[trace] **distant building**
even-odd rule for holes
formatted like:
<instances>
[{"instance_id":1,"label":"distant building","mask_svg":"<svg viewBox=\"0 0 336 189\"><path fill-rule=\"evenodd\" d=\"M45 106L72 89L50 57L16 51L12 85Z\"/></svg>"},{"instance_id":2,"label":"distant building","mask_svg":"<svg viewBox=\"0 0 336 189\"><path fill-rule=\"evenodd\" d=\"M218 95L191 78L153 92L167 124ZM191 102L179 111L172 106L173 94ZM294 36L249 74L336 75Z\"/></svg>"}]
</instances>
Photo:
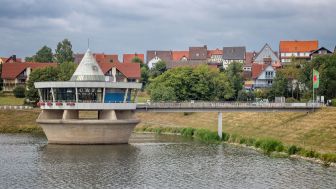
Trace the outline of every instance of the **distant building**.
<instances>
[{"instance_id":1,"label":"distant building","mask_svg":"<svg viewBox=\"0 0 336 189\"><path fill-rule=\"evenodd\" d=\"M4 57L0 57L0 64L6 63L21 62L22 62L22 59L21 58L17 58L16 55L13 55L8 58Z\"/></svg>"},{"instance_id":2,"label":"distant building","mask_svg":"<svg viewBox=\"0 0 336 189\"><path fill-rule=\"evenodd\" d=\"M253 87L254 89L259 88L267 88L271 87L273 83L273 79L275 78L276 74L276 69L270 64L263 64L253 63L252 66L252 71Z\"/></svg>"},{"instance_id":3,"label":"distant building","mask_svg":"<svg viewBox=\"0 0 336 189\"><path fill-rule=\"evenodd\" d=\"M139 58L144 64L144 54L140 54L134 53L136 54L123 54L123 63L131 63L135 57Z\"/></svg>"},{"instance_id":4,"label":"distant building","mask_svg":"<svg viewBox=\"0 0 336 189\"><path fill-rule=\"evenodd\" d=\"M116 54L111 54L97 53L93 53L93 55L97 61L97 63L101 62L116 63L120 63L119 58L118 60L118 55ZM78 53L74 55L74 62L77 64L79 64L82 59L83 59L84 55L85 54L79 53Z\"/></svg>"},{"instance_id":5,"label":"distant building","mask_svg":"<svg viewBox=\"0 0 336 189\"><path fill-rule=\"evenodd\" d=\"M318 49L318 42L317 40L307 41L300 41L294 40L296 41L280 41L279 48L280 57L281 63L286 64L290 63L292 58L294 58L298 60L310 60L310 53Z\"/></svg>"},{"instance_id":6,"label":"distant building","mask_svg":"<svg viewBox=\"0 0 336 189\"><path fill-rule=\"evenodd\" d=\"M316 50L311 52L310 54L310 58L311 60L315 57L317 57L323 55L330 55L334 53L332 52L326 48L324 47L322 47Z\"/></svg>"},{"instance_id":7,"label":"distant building","mask_svg":"<svg viewBox=\"0 0 336 189\"><path fill-rule=\"evenodd\" d=\"M246 52L245 58L246 58L245 62L243 66L243 76L244 80L246 80L251 79L252 75L252 64L256 55L256 52Z\"/></svg>"},{"instance_id":8,"label":"distant building","mask_svg":"<svg viewBox=\"0 0 336 189\"><path fill-rule=\"evenodd\" d=\"M172 51L172 61L188 61L189 59L189 51Z\"/></svg>"},{"instance_id":9,"label":"distant building","mask_svg":"<svg viewBox=\"0 0 336 189\"><path fill-rule=\"evenodd\" d=\"M125 63L127 62L121 63L110 63L104 62L106 63L98 63L102 71L106 77L105 79L106 81L115 82L139 82L141 77L140 66L140 64L136 63Z\"/></svg>"},{"instance_id":10,"label":"distant building","mask_svg":"<svg viewBox=\"0 0 336 189\"><path fill-rule=\"evenodd\" d=\"M226 69L230 63L235 62L244 63L246 58L246 48L244 47L224 47L223 50L223 68Z\"/></svg>"},{"instance_id":11,"label":"distant building","mask_svg":"<svg viewBox=\"0 0 336 189\"><path fill-rule=\"evenodd\" d=\"M207 50L207 46L205 45L202 47L189 47L189 59L192 60L207 60L208 51Z\"/></svg>"},{"instance_id":12,"label":"distant building","mask_svg":"<svg viewBox=\"0 0 336 189\"><path fill-rule=\"evenodd\" d=\"M146 55L147 60L147 64L150 69L158 62L161 61L167 62L172 61L172 51L162 51L150 50L148 51L147 52L147 57Z\"/></svg>"},{"instance_id":13,"label":"distant building","mask_svg":"<svg viewBox=\"0 0 336 189\"><path fill-rule=\"evenodd\" d=\"M253 61L254 63L263 64L274 64L280 62L279 57L278 59L277 53L272 50L270 46L266 43L256 56Z\"/></svg>"},{"instance_id":14,"label":"distant building","mask_svg":"<svg viewBox=\"0 0 336 189\"><path fill-rule=\"evenodd\" d=\"M29 76L31 72L35 69L49 67L56 67L58 63L42 63L30 62L26 62L20 63L22 62L16 62L12 63L6 62L8 63L3 63L2 68L2 72L1 76L3 80L3 90L6 91L13 91L13 89L17 86L25 86L26 82L29 80Z\"/></svg>"},{"instance_id":15,"label":"distant building","mask_svg":"<svg viewBox=\"0 0 336 189\"><path fill-rule=\"evenodd\" d=\"M208 50L208 56L207 54L208 62L208 63L213 64L220 64L222 67L223 61L223 50L221 50L217 48L218 49L212 50Z\"/></svg>"}]
</instances>

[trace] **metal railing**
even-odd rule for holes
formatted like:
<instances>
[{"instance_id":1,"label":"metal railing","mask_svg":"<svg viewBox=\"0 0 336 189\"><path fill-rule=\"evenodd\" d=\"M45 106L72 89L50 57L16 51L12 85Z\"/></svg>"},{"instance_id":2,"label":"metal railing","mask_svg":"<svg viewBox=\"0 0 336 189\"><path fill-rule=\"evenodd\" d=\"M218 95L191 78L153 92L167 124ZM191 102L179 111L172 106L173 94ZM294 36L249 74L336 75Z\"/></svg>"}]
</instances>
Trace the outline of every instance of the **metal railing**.
<instances>
[{"instance_id":1,"label":"metal railing","mask_svg":"<svg viewBox=\"0 0 336 189\"><path fill-rule=\"evenodd\" d=\"M175 102L156 102L152 103L139 103L137 104L137 108L145 108L172 109L193 108L200 108L198 109L211 108L215 109L218 108L319 108L323 106L323 104L317 103L251 103L229 102L197 102L193 103L187 102L183 102L179 103Z\"/></svg>"}]
</instances>

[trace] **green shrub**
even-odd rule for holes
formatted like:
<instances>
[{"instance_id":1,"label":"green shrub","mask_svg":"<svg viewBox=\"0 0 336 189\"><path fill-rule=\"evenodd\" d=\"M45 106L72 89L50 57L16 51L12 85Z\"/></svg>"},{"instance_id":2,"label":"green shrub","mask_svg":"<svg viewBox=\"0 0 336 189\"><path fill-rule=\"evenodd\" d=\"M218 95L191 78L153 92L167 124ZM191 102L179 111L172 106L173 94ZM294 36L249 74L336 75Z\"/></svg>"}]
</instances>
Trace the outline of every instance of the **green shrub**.
<instances>
[{"instance_id":1,"label":"green shrub","mask_svg":"<svg viewBox=\"0 0 336 189\"><path fill-rule=\"evenodd\" d=\"M332 99L331 101L331 105L335 107L336 107L336 99Z\"/></svg>"},{"instance_id":2,"label":"green shrub","mask_svg":"<svg viewBox=\"0 0 336 189\"><path fill-rule=\"evenodd\" d=\"M14 88L13 93L16 98L24 98L25 96L25 87L21 86L18 86Z\"/></svg>"},{"instance_id":3,"label":"green shrub","mask_svg":"<svg viewBox=\"0 0 336 189\"><path fill-rule=\"evenodd\" d=\"M204 129L197 129L194 133L195 138L205 142L214 142L219 141L219 137L217 133L218 132L214 132Z\"/></svg>"},{"instance_id":4,"label":"green shrub","mask_svg":"<svg viewBox=\"0 0 336 189\"><path fill-rule=\"evenodd\" d=\"M291 97L290 98L286 98L286 103L293 103L300 102L296 99Z\"/></svg>"},{"instance_id":5,"label":"green shrub","mask_svg":"<svg viewBox=\"0 0 336 189\"><path fill-rule=\"evenodd\" d=\"M292 145L288 148L287 153L290 155L296 154L302 149L294 145Z\"/></svg>"},{"instance_id":6,"label":"green shrub","mask_svg":"<svg viewBox=\"0 0 336 189\"><path fill-rule=\"evenodd\" d=\"M239 144L246 144L247 140L247 139L243 137L239 139Z\"/></svg>"},{"instance_id":7,"label":"green shrub","mask_svg":"<svg viewBox=\"0 0 336 189\"><path fill-rule=\"evenodd\" d=\"M238 138L237 134L233 134L231 135L230 136L228 142L235 143L236 142Z\"/></svg>"},{"instance_id":8,"label":"green shrub","mask_svg":"<svg viewBox=\"0 0 336 189\"><path fill-rule=\"evenodd\" d=\"M231 136L227 133L222 132L222 141L228 141L230 137Z\"/></svg>"},{"instance_id":9,"label":"green shrub","mask_svg":"<svg viewBox=\"0 0 336 189\"><path fill-rule=\"evenodd\" d=\"M321 155L320 154L313 150L307 150L303 149L300 151L300 155L306 157L313 158L317 158Z\"/></svg>"},{"instance_id":10,"label":"green shrub","mask_svg":"<svg viewBox=\"0 0 336 189\"><path fill-rule=\"evenodd\" d=\"M262 139L261 141L260 148L267 154L269 154L274 151L278 151L279 152L283 150L284 148L284 147L282 143L282 142L272 139Z\"/></svg>"},{"instance_id":11,"label":"green shrub","mask_svg":"<svg viewBox=\"0 0 336 189\"><path fill-rule=\"evenodd\" d=\"M325 162L336 162L336 154L334 153L328 153L327 154L323 154L319 157Z\"/></svg>"},{"instance_id":12,"label":"green shrub","mask_svg":"<svg viewBox=\"0 0 336 189\"><path fill-rule=\"evenodd\" d=\"M246 140L246 145L249 146L253 146L255 144L256 140L257 139L249 138Z\"/></svg>"},{"instance_id":13,"label":"green shrub","mask_svg":"<svg viewBox=\"0 0 336 189\"><path fill-rule=\"evenodd\" d=\"M181 135L187 137L192 137L194 135L195 129L193 128L183 128L181 132Z\"/></svg>"},{"instance_id":14,"label":"green shrub","mask_svg":"<svg viewBox=\"0 0 336 189\"><path fill-rule=\"evenodd\" d=\"M254 144L254 147L259 148L260 148L260 147L262 143L262 141L260 140L256 140Z\"/></svg>"}]
</instances>

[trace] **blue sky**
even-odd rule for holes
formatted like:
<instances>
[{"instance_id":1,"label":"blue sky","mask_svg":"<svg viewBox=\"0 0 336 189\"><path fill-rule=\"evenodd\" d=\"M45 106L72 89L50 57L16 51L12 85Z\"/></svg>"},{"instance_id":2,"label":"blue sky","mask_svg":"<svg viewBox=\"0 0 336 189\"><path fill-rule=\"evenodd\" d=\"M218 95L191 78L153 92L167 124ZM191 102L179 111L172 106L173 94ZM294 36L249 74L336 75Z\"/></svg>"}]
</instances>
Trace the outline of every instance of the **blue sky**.
<instances>
[{"instance_id":1,"label":"blue sky","mask_svg":"<svg viewBox=\"0 0 336 189\"><path fill-rule=\"evenodd\" d=\"M274 50L278 50L279 41L284 39L289 40L302 40L319 39L319 45L333 50L336 44L336 4L335 0L202 0L171 0L167 1L149 0L65 0L55 0L51 1L43 0L0 0L0 56L8 56L16 53L20 57L31 56L45 44L54 50L58 42L67 37L72 43L74 52L84 52L87 47L87 39L90 38L90 49L95 52L114 53L143 53L147 50L156 49L169 50L173 49L180 50L186 49L190 46L200 46L206 44L209 49L220 48L224 46L246 46L249 51L255 50L259 51L265 43L269 43Z\"/></svg>"}]
</instances>

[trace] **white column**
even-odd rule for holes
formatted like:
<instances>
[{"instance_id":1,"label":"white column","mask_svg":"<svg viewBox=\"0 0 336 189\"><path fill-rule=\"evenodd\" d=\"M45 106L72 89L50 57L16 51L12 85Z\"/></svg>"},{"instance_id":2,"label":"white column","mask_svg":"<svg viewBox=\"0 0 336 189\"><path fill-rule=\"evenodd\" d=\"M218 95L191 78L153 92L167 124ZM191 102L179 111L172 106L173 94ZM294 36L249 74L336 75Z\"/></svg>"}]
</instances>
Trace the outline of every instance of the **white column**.
<instances>
[{"instance_id":1,"label":"white column","mask_svg":"<svg viewBox=\"0 0 336 189\"><path fill-rule=\"evenodd\" d=\"M75 95L76 101L77 104L78 102L78 88L76 86L75 90L75 94L76 96Z\"/></svg>"},{"instance_id":2,"label":"white column","mask_svg":"<svg viewBox=\"0 0 336 189\"><path fill-rule=\"evenodd\" d=\"M220 138L221 140L222 138L222 112L218 112L218 135Z\"/></svg>"},{"instance_id":3,"label":"white column","mask_svg":"<svg viewBox=\"0 0 336 189\"><path fill-rule=\"evenodd\" d=\"M105 98L106 88L103 88L103 96L102 103L105 103Z\"/></svg>"},{"instance_id":4,"label":"white column","mask_svg":"<svg viewBox=\"0 0 336 189\"><path fill-rule=\"evenodd\" d=\"M55 96L53 88L51 88L52 95L53 101L54 103L56 99L55 100Z\"/></svg>"},{"instance_id":5,"label":"white column","mask_svg":"<svg viewBox=\"0 0 336 189\"><path fill-rule=\"evenodd\" d=\"M127 88L125 93L123 102L125 103L127 99L129 89Z\"/></svg>"}]
</instances>

